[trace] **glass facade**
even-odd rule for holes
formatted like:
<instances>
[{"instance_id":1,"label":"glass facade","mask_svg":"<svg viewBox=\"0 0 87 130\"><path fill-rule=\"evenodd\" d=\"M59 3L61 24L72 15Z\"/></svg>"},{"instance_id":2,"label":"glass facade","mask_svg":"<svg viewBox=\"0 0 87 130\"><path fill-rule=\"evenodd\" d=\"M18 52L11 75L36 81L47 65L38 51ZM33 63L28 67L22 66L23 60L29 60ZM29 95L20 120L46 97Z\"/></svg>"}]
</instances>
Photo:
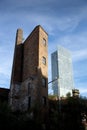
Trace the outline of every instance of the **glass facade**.
<instances>
[{"instance_id":1,"label":"glass facade","mask_svg":"<svg viewBox=\"0 0 87 130\"><path fill-rule=\"evenodd\" d=\"M69 91L72 95L72 89L74 89L73 77L72 60L71 55L69 51L69 50L66 49L60 46L59 45L57 51L56 51L51 54L51 58L52 74L52 79L53 81L56 77L57 79L57 80L53 82L52 81L52 86L54 95L63 96L64 98Z\"/></svg>"}]
</instances>

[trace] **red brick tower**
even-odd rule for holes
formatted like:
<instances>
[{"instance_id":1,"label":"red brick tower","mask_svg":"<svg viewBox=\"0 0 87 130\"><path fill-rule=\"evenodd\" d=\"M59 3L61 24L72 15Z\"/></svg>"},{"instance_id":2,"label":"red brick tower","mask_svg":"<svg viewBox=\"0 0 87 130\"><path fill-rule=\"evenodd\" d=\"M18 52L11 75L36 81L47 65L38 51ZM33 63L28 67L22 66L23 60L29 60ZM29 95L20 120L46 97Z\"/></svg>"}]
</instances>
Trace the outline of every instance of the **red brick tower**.
<instances>
[{"instance_id":1,"label":"red brick tower","mask_svg":"<svg viewBox=\"0 0 87 130\"><path fill-rule=\"evenodd\" d=\"M20 110L25 111L29 109L31 107L38 103L41 105L46 106L48 103L48 64L48 35L40 25L38 27L37 25L34 29L24 42L23 44L22 41L22 37L23 33L21 29L17 30L16 39L16 43L15 47L13 64L11 80L10 93L10 104L13 110Z\"/></svg>"}]
</instances>

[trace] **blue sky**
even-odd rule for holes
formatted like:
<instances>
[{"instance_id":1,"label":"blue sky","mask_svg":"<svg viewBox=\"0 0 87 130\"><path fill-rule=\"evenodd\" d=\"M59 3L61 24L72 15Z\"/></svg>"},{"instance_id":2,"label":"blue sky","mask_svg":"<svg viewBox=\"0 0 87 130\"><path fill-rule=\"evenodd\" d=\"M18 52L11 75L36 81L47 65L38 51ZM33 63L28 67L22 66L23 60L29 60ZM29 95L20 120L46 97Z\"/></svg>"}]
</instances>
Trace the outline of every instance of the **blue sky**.
<instances>
[{"instance_id":1,"label":"blue sky","mask_svg":"<svg viewBox=\"0 0 87 130\"><path fill-rule=\"evenodd\" d=\"M71 51L73 66L73 72L74 82L75 88L79 89L82 96L87 96L87 0L42 0L44 1L38 0L13 0L15 1L9 0L0 0L0 87L9 88L10 84L11 71L12 67L14 49L15 41L16 31L18 28L22 28L24 33L24 39L28 38L27 37L31 32L34 28L35 26L40 25L43 27L48 34L48 38L49 68L49 81L51 81L51 53L55 51L57 46L57 45L61 45L70 50Z\"/></svg>"}]
</instances>

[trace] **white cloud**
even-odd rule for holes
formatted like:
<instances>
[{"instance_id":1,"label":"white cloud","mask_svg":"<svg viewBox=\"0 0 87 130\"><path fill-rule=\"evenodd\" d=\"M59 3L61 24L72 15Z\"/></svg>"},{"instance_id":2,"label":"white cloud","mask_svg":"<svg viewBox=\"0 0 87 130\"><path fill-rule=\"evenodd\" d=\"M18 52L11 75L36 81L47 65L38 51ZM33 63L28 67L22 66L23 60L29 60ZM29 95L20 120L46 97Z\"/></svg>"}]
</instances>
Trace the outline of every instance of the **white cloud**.
<instances>
[{"instance_id":1,"label":"white cloud","mask_svg":"<svg viewBox=\"0 0 87 130\"><path fill-rule=\"evenodd\" d=\"M5 12L3 16L1 11L1 15L2 19L1 19L4 24L9 24L9 16L10 18L10 26L13 25L11 26L15 25L14 21L21 24L18 25L24 25L29 26L29 23L32 26L36 24L40 24L47 29L47 30L51 35L55 35L55 30L64 31L73 31L79 25L80 21L82 21L85 17L86 19L87 10L87 6L85 5L81 7L82 6L74 7L72 6L71 10L68 6L68 8L65 8L65 10L69 10L68 13L65 14L63 10L60 11L59 8L55 8L55 4L56 5L54 1L51 1L51 4L44 6L39 6L39 8L34 5L33 4L31 1L30 0L28 5L27 3L28 1L26 0L26 2L22 1L18 0L20 1L15 1L11 3L11 1L9 2L13 5L15 5L15 2L17 7L13 6L11 7L16 9L13 10L15 11ZM50 2L50 0L48 1L43 1L43 2L38 0L37 2L35 1L34 0L34 4L35 2L42 5L46 4ZM34 7L34 9L29 7L33 5ZM20 7L24 6L23 7L23 8ZM67 3L69 2L68 0ZM60 1L59 4L61 3ZM59 6L58 4L57 6ZM18 4L19 3L21 4Z\"/></svg>"},{"instance_id":2,"label":"white cloud","mask_svg":"<svg viewBox=\"0 0 87 130\"><path fill-rule=\"evenodd\" d=\"M87 58L87 48L83 50L79 50L75 51L72 53L73 57L73 61L77 61L86 60Z\"/></svg>"}]
</instances>

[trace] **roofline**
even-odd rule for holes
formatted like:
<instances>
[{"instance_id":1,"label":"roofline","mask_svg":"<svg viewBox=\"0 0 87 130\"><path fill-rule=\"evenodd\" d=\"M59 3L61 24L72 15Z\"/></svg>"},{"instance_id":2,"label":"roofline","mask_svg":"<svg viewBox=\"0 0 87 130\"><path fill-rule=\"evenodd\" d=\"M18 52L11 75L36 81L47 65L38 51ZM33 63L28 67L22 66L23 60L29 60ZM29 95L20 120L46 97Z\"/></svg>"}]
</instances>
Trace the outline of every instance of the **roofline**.
<instances>
[{"instance_id":1,"label":"roofline","mask_svg":"<svg viewBox=\"0 0 87 130\"><path fill-rule=\"evenodd\" d=\"M35 29L38 28L42 28L43 31L48 35L48 34L41 25L37 25L35 28Z\"/></svg>"}]
</instances>

